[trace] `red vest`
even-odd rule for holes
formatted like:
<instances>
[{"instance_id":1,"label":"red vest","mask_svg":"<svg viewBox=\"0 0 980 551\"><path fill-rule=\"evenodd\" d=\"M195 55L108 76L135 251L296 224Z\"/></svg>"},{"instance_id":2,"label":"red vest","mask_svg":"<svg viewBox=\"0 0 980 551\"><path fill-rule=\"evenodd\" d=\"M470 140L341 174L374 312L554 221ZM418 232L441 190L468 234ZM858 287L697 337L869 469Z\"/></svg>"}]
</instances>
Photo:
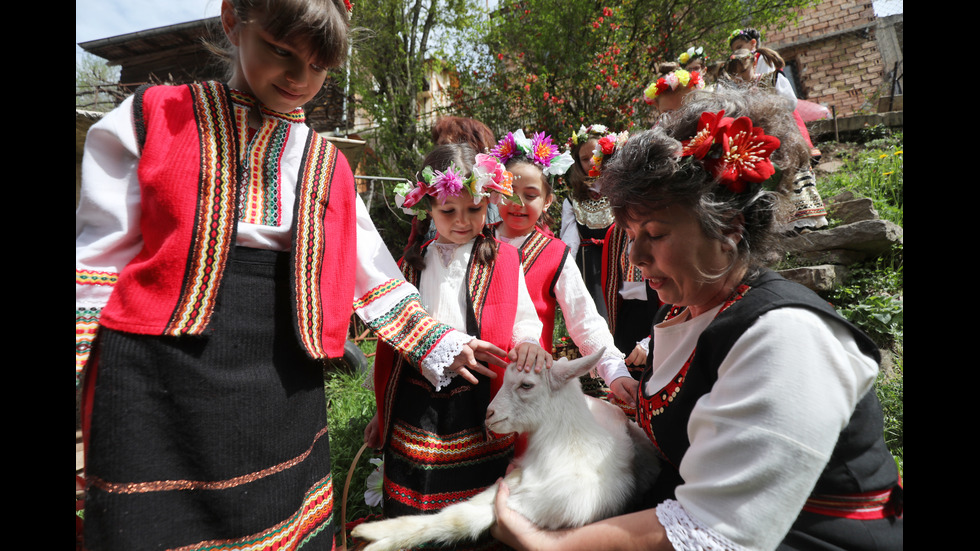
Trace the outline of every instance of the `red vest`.
<instances>
[{"instance_id":1,"label":"red vest","mask_svg":"<svg viewBox=\"0 0 980 551\"><path fill-rule=\"evenodd\" d=\"M569 252L568 245L556 238L547 236L536 230L527 239L520 249L521 262L525 275L525 283L543 327L540 344L549 353L553 353L553 338L556 310L556 298L554 289Z\"/></svg>"},{"instance_id":2,"label":"red vest","mask_svg":"<svg viewBox=\"0 0 980 551\"><path fill-rule=\"evenodd\" d=\"M206 333L216 302L224 269L233 250L238 217L237 198L242 179L235 122L228 89L220 83L210 82L179 86L158 86L141 89L134 100L134 119L142 147L138 170L141 199L140 229L144 240L143 249L125 266L99 321L106 327L139 334L181 335ZM302 345L313 358L342 357L353 300L356 262L355 193L352 171L342 154L326 140L310 130L297 185L292 255L295 308Z\"/></svg>"},{"instance_id":3,"label":"red vest","mask_svg":"<svg viewBox=\"0 0 980 551\"><path fill-rule=\"evenodd\" d=\"M510 351L517 311L520 259L517 250L512 246L497 242L498 249L495 261L488 266L482 266L474 262L475 255L471 256L467 272L467 332L508 351ZM384 342L379 341L375 358L374 384L382 441L386 442L391 424L390 416L395 399L401 368L416 369ZM498 376L491 381L491 399L502 385L505 369L491 364L487 364ZM420 273L404 262L399 261L406 280L417 287L420 279Z\"/></svg>"}]
</instances>

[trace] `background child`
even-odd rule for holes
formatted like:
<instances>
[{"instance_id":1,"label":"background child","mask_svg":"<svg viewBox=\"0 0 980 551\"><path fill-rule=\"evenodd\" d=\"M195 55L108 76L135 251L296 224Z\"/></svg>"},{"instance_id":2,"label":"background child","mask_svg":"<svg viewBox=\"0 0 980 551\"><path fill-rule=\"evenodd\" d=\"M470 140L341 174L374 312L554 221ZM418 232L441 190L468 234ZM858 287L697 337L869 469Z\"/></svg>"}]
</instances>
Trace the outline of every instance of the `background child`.
<instances>
[{"instance_id":1,"label":"background child","mask_svg":"<svg viewBox=\"0 0 980 551\"><path fill-rule=\"evenodd\" d=\"M542 171L560 155L554 146L548 154L529 155L531 151L519 150L506 161L506 167L513 175L513 193L522 202L503 202L500 207L502 222L495 226L497 238L516 247L519 251L529 293L542 323L541 346L549 352L553 352L553 334L557 303L560 307L569 334L583 355L588 355L604 347L605 352L598 366L599 374L617 397L627 404L634 404L638 382L631 377L623 361L623 354L617 349L604 319L600 316L575 264L569 261L569 248L565 243L540 231L546 224L547 210L554 201L553 185Z\"/></svg>"},{"instance_id":2,"label":"background child","mask_svg":"<svg viewBox=\"0 0 980 551\"><path fill-rule=\"evenodd\" d=\"M690 72L684 69L675 69L659 78L648 86L644 92L644 99L647 104L656 106L662 118L668 113L680 107L686 94L695 89L703 89L705 84L701 74L697 71Z\"/></svg>"},{"instance_id":3,"label":"background child","mask_svg":"<svg viewBox=\"0 0 980 551\"><path fill-rule=\"evenodd\" d=\"M703 74L708 65L707 57L705 55L702 47L694 47L692 46L678 56L677 61L680 68L691 72L698 72Z\"/></svg>"},{"instance_id":4,"label":"background child","mask_svg":"<svg viewBox=\"0 0 980 551\"><path fill-rule=\"evenodd\" d=\"M595 177L589 175L593 168L593 154L600 138L608 134L608 129L600 124L581 126L569 139L566 146L573 163L567 174L569 192L562 205L560 239L569 246L570 254L578 268L600 316L606 319L607 315L602 295L601 266L602 244L605 233L613 223L613 216L607 200L593 186Z\"/></svg>"},{"instance_id":5,"label":"background child","mask_svg":"<svg viewBox=\"0 0 980 551\"><path fill-rule=\"evenodd\" d=\"M411 242L400 265L408 281L417 284L423 303L432 316L449 326L470 332L505 349L515 348L518 364L544 368L552 359L538 344L542 328L526 288L517 250L495 240L484 222L490 194L511 195L510 176L492 156L476 154L466 143L437 146L425 157L417 186L398 188L400 206L418 215L420 236L431 222L438 229L435 241L425 242L419 236ZM445 372L414 369L388 347L380 345L375 364L375 388L378 404L378 441L384 446L384 515L388 517L431 512L474 495L503 475L514 450L515 436L488 438L484 424L487 406L503 378L503 370L497 370L497 377L454 377Z\"/></svg>"},{"instance_id":6,"label":"background child","mask_svg":"<svg viewBox=\"0 0 980 551\"><path fill-rule=\"evenodd\" d=\"M347 50L349 5L338 0L224 1L220 13L230 62L230 81L143 88L90 129L83 163L81 196L76 216L76 358L85 367L83 404L86 453L85 543L88 549L199 548L203 545L332 548L333 493L323 383L323 358L342 356L352 307L371 328L420 368L464 373L490 371L476 362L474 353L487 360L504 351L433 320L420 307L417 290L404 282L355 191L352 173L342 153L307 127L301 107L322 89L327 68L341 64ZM96 321L101 325L88 362Z\"/></svg>"},{"instance_id":7,"label":"background child","mask_svg":"<svg viewBox=\"0 0 980 551\"><path fill-rule=\"evenodd\" d=\"M796 173L792 189L780 189L777 222L779 231L786 233L808 231L828 226L827 212L816 186L816 177L809 162ZM732 54L726 68L733 77L755 89L778 94L782 97L793 93L785 76L780 71L773 71L763 74L756 73L755 55L746 49L739 49ZM794 110L794 120L799 128L806 130ZM775 66L781 66L782 61L776 53ZM787 109L796 104L794 95L793 102L787 103ZM807 141L809 134L800 134Z\"/></svg>"}]
</instances>

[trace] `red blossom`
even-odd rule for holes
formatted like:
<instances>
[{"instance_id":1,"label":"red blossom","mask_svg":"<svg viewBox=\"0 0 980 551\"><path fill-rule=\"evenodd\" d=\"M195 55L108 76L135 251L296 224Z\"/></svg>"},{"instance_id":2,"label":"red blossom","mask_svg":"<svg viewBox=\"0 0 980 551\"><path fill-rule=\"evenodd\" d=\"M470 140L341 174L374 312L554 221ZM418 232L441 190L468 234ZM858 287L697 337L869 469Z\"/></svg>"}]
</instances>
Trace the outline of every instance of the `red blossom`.
<instances>
[{"instance_id":1,"label":"red blossom","mask_svg":"<svg viewBox=\"0 0 980 551\"><path fill-rule=\"evenodd\" d=\"M598 140L598 144L601 150L604 155L608 155L612 154L615 149L616 144L614 140L610 139L607 135Z\"/></svg>"},{"instance_id":2,"label":"red blossom","mask_svg":"<svg viewBox=\"0 0 980 551\"><path fill-rule=\"evenodd\" d=\"M699 120L697 133L690 139L682 142L683 149L682 156L692 155L697 159L703 159L710 149L719 133L729 126L734 119L724 117L724 110L715 113L707 112L702 113Z\"/></svg>"},{"instance_id":3,"label":"red blossom","mask_svg":"<svg viewBox=\"0 0 980 551\"><path fill-rule=\"evenodd\" d=\"M743 191L746 183L760 183L771 177L776 172L769 155L780 146L780 139L765 134L763 129L752 125L752 121L747 117L739 117L723 133L721 141L724 153L721 158L724 168L719 177L721 183L736 193Z\"/></svg>"}]
</instances>

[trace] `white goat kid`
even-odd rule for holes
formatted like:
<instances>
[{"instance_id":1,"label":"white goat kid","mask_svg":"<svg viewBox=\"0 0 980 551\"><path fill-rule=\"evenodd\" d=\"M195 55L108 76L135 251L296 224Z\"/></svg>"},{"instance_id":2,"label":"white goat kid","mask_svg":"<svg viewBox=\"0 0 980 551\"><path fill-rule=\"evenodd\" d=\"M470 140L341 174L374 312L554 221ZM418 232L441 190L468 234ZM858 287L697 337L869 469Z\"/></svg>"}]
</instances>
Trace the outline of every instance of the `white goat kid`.
<instances>
[{"instance_id":1,"label":"white goat kid","mask_svg":"<svg viewBox=\"0 0 980 551\"><path fill-rule=\"evenodd\" d=\"M552 368L539 373L525 372L509 365L502 386L487 410L487 428L498 434L518 432L528 435L527 450L505 479L511 490L508 505L542 528L557 529L580 526L623 513L635 505L635 501L653 482L660 468L652 444L635 424L629 421L619 407L584 395L578 378L589 371L602 355L601 351L577 360L559 359ZM466 501L449 506L435 514L404 516L360 525L353 530L354 537L374 541L365 551L393 550L412 547L429 542L443 544L475 539L487 532L495 521L494 504L497 489L496 484Z\"/></svg>"}]
</instances>

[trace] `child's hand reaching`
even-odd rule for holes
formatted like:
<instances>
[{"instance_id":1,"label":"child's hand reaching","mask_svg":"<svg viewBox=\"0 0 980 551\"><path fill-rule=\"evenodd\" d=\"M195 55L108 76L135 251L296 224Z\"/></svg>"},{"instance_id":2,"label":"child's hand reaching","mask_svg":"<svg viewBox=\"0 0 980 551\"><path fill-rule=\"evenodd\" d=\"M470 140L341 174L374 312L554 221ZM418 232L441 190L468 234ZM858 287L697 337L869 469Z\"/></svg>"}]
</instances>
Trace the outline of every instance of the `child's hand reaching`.
<instances>
[{"instance_id":1,"label":"child's hand reaching","mask_svg":"<svg viewBox=\"0 0 980 551\"><path fill-rule=\"evenodd\" d=\"M610 388L617 397L624 402L632 406L635 406L636 399L639 383L635 378L623 376L614 380L610 386Z\"/></svg>"},{"instance_id":2,"label":"child's hand reaching","mask_svg":"<svg viewBox=\"0 0 980 551\"><path fill-rule=\"evenodd\" d=\"M630 365L637 366L645 364L648 353L648 349L643 345L643 341L639 342L625 360L626 365Z\"/></svg>"},{"instance_id":3,"label":"child's hand reaching","mask_svg":"<svg viewBox=\"0 0 980 551\"><path fill-rule=\"evenodd\" d=\"M538 372L545 368L551 369L553 361L553 357L537 343L529 342L523 342L514 347L507 356L511 363L515 363L518 369L529 372L533 369Z\"/></svg>"},{"instance_id":4,"label":"child's hand reaching","mask_svg":"<svg viewBox=\"0 0 980 551\"><path fill-rule=\"evenodd\" d=\"M457 373L472 384L477 384L478 380L471 371L483 374L492 379L497 377L496 372L484 365L480 364L477 360L481 360L487 363L491 363L501 367L506 367L506 363L501 358L507 353L498 347L486 341L473 338L458 354L449 368Z\"/></svg>"}]
</instances>

